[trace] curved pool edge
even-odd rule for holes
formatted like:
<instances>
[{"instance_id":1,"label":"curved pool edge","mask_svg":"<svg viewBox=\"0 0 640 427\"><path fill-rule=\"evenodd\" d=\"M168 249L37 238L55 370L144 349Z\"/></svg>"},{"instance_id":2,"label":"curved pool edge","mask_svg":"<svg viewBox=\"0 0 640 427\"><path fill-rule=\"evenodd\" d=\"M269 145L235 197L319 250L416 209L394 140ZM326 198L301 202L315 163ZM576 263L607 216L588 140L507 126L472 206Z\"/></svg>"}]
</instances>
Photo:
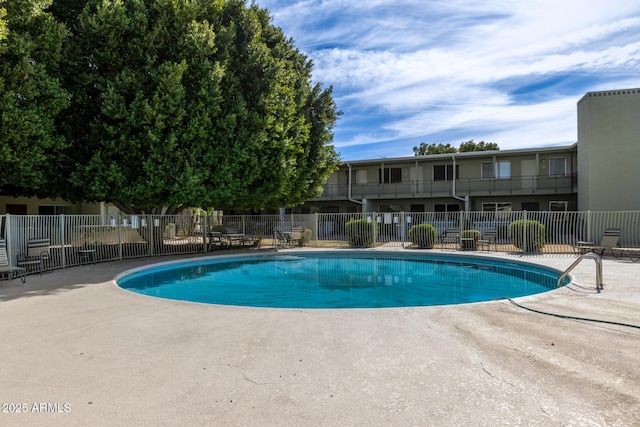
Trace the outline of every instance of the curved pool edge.
<instances>
[{"instance_id":1,"label":"curved pool edge","mask_svg":"<svg viewBox=\"0 0 640 427\"><path fill-rule=\"evenodd\" d=\"M558 277L563 274L564 269L546 265L540 261L517 259L512 258L523 255L508 254L501 256L496 256L492 254L445 251L440 252L406 248L398 249L354 249L350 248L344 249L327 249L305 248L255 253L237 253L197 256L183 259L181 258L147 264L122 271L113 278L115 286L124 291L153 298L164 298L143 294L123 287L117 282L124 277L147 270L175 265L184 266L195 265L212 260L266 258L277 256L295 255L299 253L307 256L320 255L329 253L356 254L365 257L374 253L378 256L408 256L414 259L447 260L456 259L474 261L488 261L506 266L542 269L551 274ZM495 302L510 299L517 300L548 295L565 287L576 280L573 274L568 274L564 285L550 289L544 292L510 298L501 298L483 301L463 303L464 304L478 304ZM207 303L185 300L173 300L188 303L204 304L220 306L229 306L226 304ZM288 309L305 310L306 308L271 307L270 309ZM239 307L264 309L269 307L250 306L236 305ZM336 309L340 310L351 309L371 309L369 308L329 308L324 308L328 310ZM387 309L408 308L408 307L380 307L372 309ZM425 305L415 307L429 307Z\"/></svg>"}]
</instances>

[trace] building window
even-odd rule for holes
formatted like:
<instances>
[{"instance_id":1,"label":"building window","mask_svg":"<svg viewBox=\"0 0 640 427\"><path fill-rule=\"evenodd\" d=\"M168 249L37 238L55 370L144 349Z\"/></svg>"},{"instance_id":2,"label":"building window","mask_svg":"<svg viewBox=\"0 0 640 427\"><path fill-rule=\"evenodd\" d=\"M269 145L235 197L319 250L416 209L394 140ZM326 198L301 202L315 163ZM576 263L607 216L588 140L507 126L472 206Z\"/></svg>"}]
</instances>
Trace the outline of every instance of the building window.
<instances>
[{"instance_id":1,"label":"building window","mask_svg":"<svg viewBox=\"0 0 640 427\"><path fill-rule=\"evenodd\" d=\"M352 170L351 175L351 183L355 185L356 184L366 184L367 182L367 170Z\"/></svg>"},{"instance_id":2,"label":"building window","mask_svg":"<svg viewBox=\"0 0 640 427\"><path fill-rule=\"evenodd\" d=\"M567 174L566 167L566 158L551 158L549 161L549 176L564 176Z\"/></svg>"},{"instance_id":3,"label":"building window","mask_svg":"<svg viewBox=\"0 0 640 427\"><path fill-rule=\"evenodd\" d=\"M434 212L459 212L460 210L460 205L458 204L434 204Z\"/></svg>"},{"instance_id":4,"label":"building window","mask_svg":"<svg viewBox=\"0 0 640 427\"><path fill-rule=\"evenodd\" d=\"M481 179L490 179L494 178L501 179L509 179L511 176L511 161L502 161L498 162L482 162L481 167Z\"/></svg>"},{"instance_id":5,"label":"building window","mask_svg":"<svg viewBox=\"0 0 640 427\"><path fill-rule=\"evenodd\" d=\"M401 174L401 168L380 168L379 171L379 183L399 183L402 181Z\"/></svg>"},{"instance_id":6,"label":"building window","mask_svg":"<svg viewBox=\"0 0 640 427\"><path fill-rule=\"evenodd\" d=\"M484 179L489 179L494 178L494 171L493 162L482 162L481 167L481 178Z\"/></svg>"},{"instance_id":7,"label":"building window","mask_svg":"<svg viewBox=\"0 0 640 427\"><path fill-rule=\"evenodd\" d=\"M410 210L412 213L416 213L425 212L425 209L424 204L411 204L410 206Z\"/></svg>"},{"instance_id":8,"label":"building window","mask_svg":"<svg viewBox=\"0 0 640 427\"><path fill-rule=\"evenodd\" d=\"M378 212L401 212L404 210L402 205L379 205L378 208Z\"/></svg>"},{"instance_id":9,"label":"building window","mask_svg":"<svg viewBox=\"0 0 640 427\"><path fill-rule=\"evenodd\" d=\"M568 209L568 202L566 201L550 201L549 204L549 211L556 212L566 212Z\"/></svg>"},{"instance_id":10,"label":"building window","mask_svg":"<svg viewBox=\"0 0 640 427\"><path fill-rule=\"evenodd\" d=\"M38 208L38 215L58 215L62 214L69 215L71 210L70 206L50 205L40 205Z\"/></svg>"},{"instance_id":11,"label":"building window","mask_svg":"<svg viewBox=\"0 0 640 427\"><path fill-rule=\"evenodd\" d=\"M433 165L433 181L452 181L454 176L453 170L453 165ZM455 175L456 179L459 179L459 165L456 165L455 171Z\"/></svg>"},{"instance_id":12,"label":"building window","mask_svg":"<svg viewBox=\"0 0 640 427\"><path fill-rule=\"evenodd\" d=\"M337 206L325 206L321 208L321 212L324 213L339 213L339 207Z\"/></svg>"},{"instance_id":13,"label":"building window","mask_svg":"<svg viewBox=\"0 0 640 427\"><path fill-rule=\"evenodd\" d=\"M27 213L27 205L25 204L6 204L6 212L7 214L20 215L26 215Z\"/></svg>"},{"instance_id":14,"label":"building window","mask_svg":"<svg viewBox=\"0 0 640 427\"><path fill-rule=\"evenodd\" d=\"M521 207L522 210L525 211L539 211L539 202L522 202Z\"/></svg>"},{"instance_id":15,"label":"building window","mask_svg":"<svg viewBox=\"0 0 640 427\"><path fill-rule=\"evenodd\" d=\"M511 170L510 165L511 167L510 161L502 161L500 162L496 162L496 169L495 174L497 179L509 179L511 176Z\"/></svg>"},{"instance_id":16,"label":"building window","mask_svg":"<svg viewBox=\"0 0 640 427\"><path fill-rule=\"evenodd\" d=\"M485 212L510 212L511 210L511 203L509 202L483 202L482 205L482 211Z\"/></svg>"}]
</instances>

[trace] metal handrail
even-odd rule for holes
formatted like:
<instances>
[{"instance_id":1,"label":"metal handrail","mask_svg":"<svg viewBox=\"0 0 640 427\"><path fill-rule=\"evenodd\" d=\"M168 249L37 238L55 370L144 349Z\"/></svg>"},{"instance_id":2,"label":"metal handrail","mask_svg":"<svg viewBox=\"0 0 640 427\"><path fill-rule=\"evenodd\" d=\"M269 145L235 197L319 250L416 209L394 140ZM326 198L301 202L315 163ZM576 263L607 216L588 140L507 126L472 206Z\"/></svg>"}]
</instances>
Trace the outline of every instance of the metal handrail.
<instances>
[{"instance_id":1,"label":"metal handrail","mask_svg":"<svg viewBox=\"0 0 640 427\"><path fill-rule=\"evenodd\" d=\"M274 246L277 250L278 244L278 240L282 240L284 245L280 245L284 248L288 248L288 239L286 235L281 231L277 229L274 229ZM277 238L280 237L280 239Z\"/></svg>"},{"instance_id":2,"label":"metal handrail","mask_svg":"<svg viewBox=\"0 0 640 427\"><path fill-rule=\"evenodd\" d=\"M596 264L596 288L599 293L603 286L602 261L600 256L594 253L585 253L578 258L572 265L568 267L558 279L557 283L557 287L560 287L562 282L566 277L582 260L586 258L590 258L594 260Z\"/></svg>"}]
</instances>

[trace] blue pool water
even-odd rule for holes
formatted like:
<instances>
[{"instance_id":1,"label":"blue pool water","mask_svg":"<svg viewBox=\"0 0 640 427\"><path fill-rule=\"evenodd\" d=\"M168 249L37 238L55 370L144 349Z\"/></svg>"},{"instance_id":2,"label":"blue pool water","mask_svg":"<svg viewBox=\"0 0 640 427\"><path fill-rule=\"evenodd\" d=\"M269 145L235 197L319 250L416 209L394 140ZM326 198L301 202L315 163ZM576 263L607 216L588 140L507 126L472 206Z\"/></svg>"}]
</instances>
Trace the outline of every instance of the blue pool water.
<instances>
[{"instance_id":1,"label":"blue pool water","mask_svg":"<svg viewBox=\"0 0 640 427\"><path fill-rule=\"evenodd\" d=\"M294 255L284 254L211 258L157 265L121 275L116 280L120 287L137 293L164 298L214 304L282 308L367 308L440 305L478 302L507 297L512 298L544 292L556 288L560 273L554 270L522 263L496 261L492 259L423 254L378 252L301 252Z\"/></svg>"}]
</instances>

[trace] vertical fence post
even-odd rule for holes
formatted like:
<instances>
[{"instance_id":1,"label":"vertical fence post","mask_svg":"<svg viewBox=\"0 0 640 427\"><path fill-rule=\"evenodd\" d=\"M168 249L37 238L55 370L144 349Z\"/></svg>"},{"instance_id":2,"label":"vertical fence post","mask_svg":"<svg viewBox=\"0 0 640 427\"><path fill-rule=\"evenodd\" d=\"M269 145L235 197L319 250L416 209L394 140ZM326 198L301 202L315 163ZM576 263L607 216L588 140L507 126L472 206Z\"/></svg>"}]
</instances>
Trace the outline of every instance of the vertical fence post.
<instances>
[{"instance_id":1,"label":"vertical fence post","mask_svg":"<svg viewBox=\"0 0 640 427\"><path fill-rule=\"evenodd\" d=\"M11 265L16 265L15 262L16 261L13 257L13 249L14 245L12 241L11 223L10 218L11 215L8 212L5 216L5 242L7 253L8 260Z\"/></svg>"},{"instance_id":2,"label":"vertical fence post","mask_svg":"<svg viewBox=\"0 0 640 427\"><path fill-rule=\"evenodd\" d=\"M65 233L65 218L64 214L60 214L59 216L60 224L60 233L61 255L61 267L64 268L66 267L66 256Z\"/></svg>"},{"instance_id":3,"label":"vertical fence post","mask_svg":"<svg viewBox=\"0 0 640 427\"><path fill-rule=\"evenodd\" d=\"M155 250L155 243L156 223L156 219L152 216L154 215L149 215L148 218L149 219L148 223L149 231L148 231L150 247L150 256L154 256Z\"/></svg>"},{"instance_id":4,"label":"vertical fence post","mask_svg":"<svg viewBox=\"0 0 640 427\"><path fill-rule=\"evenodd\" d=\"M406 214L404 211L400 213L399 218L399 224L401 232L401 238L402 242L401 247L403 248L405 247L406 235L406 224L405 220L406 218Z\"/></svg>"},{"instance_id":5,"label":"vertical fence post","mask_svg":"<svg viewBox=\"0 0 640 427\"><path fill-rule=\"evenodd\" d=\"M314 234L315 234L315 246L318 247L319 239L318 217L318 212L315 212L313 215L314 226L313 224L314 229L312 231L312 239Z\"/></svg>"},{"instance_id":6,"label":"vertical fence post","mask_svg":"<svg viewBox=\"0 0 640 427\"><path fill-rule=\"evenodd\" d=\"M528 243L528 235L527 212L525 209L523 212L523 219L522 240L522 250L523 254L525 254L529 252Z\"/></svg>"},{"instance_id":7,"label":"vertical fence post","mask_svg":"<svg viewBox=\"0 0 640 427\"><path fill-rule=\"evenodd\" d=\"M119 214L117 218L117 224L116 224L118 232L118 256L119 260L123 260L123 251L122 230L122 216Z\"/></svg>"},{"instance_id":8,"label":"vertical fence post","mask_svg":"<svg viewBox=\"0 0 640 427\"><path fill-rule=\"evenodd\" d=\"M378 226L375 242L376 244L380 242L383 243L381 239L381 232L384 228L384 223L385 217L384 219L384 214L380 212L376 212L378 213L375 213L376 217L376 222Z\"/></svg>"},{"instance_id":9,"label":"vertical fence post","mask_svg":"<svg viewBox=\"0 0 640 427\"><path fill-rule=\"evenodd\" d=\"M591 211L589 210L587 210L587 241L592 242L593 242L591 235Z\"/></svg>"},{"instance_id":10,"label":"vertical fence post","mask_svg":"<svg viewBox=\"0 0 640 427\"><path fill-rule=\"evenodd\" d=\"M207 240L208 232L208 215L203 215L203 220L201 226L203 242L203 252L206 253L208 252Z\"/></svg>"}]
</instances>

